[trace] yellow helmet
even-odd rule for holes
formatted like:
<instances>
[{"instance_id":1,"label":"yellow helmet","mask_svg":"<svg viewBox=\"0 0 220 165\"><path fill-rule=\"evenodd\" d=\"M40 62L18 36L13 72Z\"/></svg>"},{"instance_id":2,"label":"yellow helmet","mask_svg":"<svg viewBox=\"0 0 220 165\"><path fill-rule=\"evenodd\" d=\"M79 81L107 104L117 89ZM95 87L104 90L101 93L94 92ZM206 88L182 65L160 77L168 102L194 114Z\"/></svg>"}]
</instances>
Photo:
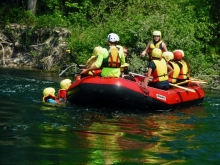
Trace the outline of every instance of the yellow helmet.
<instances>
[{"instance_id":1,"label":"yellow helmet","mask_svg":"<svg viewBox=\"0 0 220 165\"><path fill-rule=\"evenodd\" d=\"M102 48L101 46L98 46L93 49L93 53L92 56L97 56L99 52Z\"/></svg>"},{"instance_id":2,"label":"yellow helmet","mask_svg":"<svg viewBox=\"0 0 220 165\"><path fill-rule=\"evenodd\" d=\"M168 51L167 52L163 52L162 55L165 59L167 62L174 59L174 54L172 52Z\"/></svg>"},{"instance_id":3,"label":"yellow helmet","mask_svg":"<svg viewBox=\"0 0 220 165\"><path fill-rule=\"evenodd\" d=\"M181 52L182 53L182 57L184 57L184 53L183 50L177 49L178 50L174 50L174 52Z\"/></svg>"},{"instance_id":4,"label":"yellow helmet","mask_svg":"<svg viewBox=\"0 0 220 165\"><path fill-rule=\"evenodd\" d=\"M71 84L72 81L69 79L65 79L61 81L60 84L61 89L63 89L67 90Z\"/></svg>"},{"instance_id":5,"label":"yellow helmet","mask_svg":"<svg viewBox=\"0 0 220 165\"><path fill-rule=\"evenodd\" d=\"M161 38L161 32L159 31L154 31L153 34L153 36L160 36Z\"/></svg>"},{"instance_id":6,"label":"yellow helmet","mask_svg":"<svg viewBox=\"0 0 220 165\"><path fill-rule=\"evenodd\" d=\"M152 57L157 58L161 58L162 56L162 50L158 48L154 48L152 51Z\"/></svg>"},{"instance_id":7,"label":"yellow helmet","mask_svg":"<svg viewBox=\"0 0 220 165\"><path fill-rule=\"evenodd\" d=\"M55 89L51 87L48 87L44 89L43 92L43 96L46 96L44 97L51 95L51 96L55 96Z\"/></svg>"}]
</instances>

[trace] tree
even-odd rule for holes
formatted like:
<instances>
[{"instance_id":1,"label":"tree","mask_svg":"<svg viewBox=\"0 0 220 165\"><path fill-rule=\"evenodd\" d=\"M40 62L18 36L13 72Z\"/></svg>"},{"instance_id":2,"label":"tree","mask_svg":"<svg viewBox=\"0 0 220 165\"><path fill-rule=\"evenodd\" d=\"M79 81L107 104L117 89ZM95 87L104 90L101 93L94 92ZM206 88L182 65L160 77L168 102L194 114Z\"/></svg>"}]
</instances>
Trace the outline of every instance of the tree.
<instances>
[{"instance_id":1,"label":"tree","mask_svg":"<svg viewBox=\"0 0 220 165\"><path fill-rule=\"evenodd\" d=\"M36 8L37 0L28 0L27 9L30 10L34 15L36 11Z\"/></svg>"}]
</instances>

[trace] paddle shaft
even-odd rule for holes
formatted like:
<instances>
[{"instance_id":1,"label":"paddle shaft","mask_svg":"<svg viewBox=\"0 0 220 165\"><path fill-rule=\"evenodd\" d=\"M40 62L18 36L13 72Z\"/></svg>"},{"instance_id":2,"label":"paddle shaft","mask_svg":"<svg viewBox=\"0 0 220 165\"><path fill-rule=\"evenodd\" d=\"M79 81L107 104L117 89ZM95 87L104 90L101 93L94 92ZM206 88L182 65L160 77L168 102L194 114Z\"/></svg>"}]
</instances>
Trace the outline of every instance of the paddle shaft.
<instances>
[{"instance_id":1,"label":"paddle shaft","mask_svg":"<svg viewBox=\"0 0 220 165\"><path fill-rule=\"evenodd\" d=\"M60 73L59 76L62 76L63 74L64 73L70 68L76 65L72 65L70 66L69 66Z\"/></svg>"},{"instance_id":2,"label":"paddle shaft","mask_svg":"<svg viewBox=\"0 0 220 165\"><path fill-rule=\"evenodd\" d=\"M187 83L193 80L185 80L187 81L180 82L175 84L175 85L179 85Z\"/></svg>"},{"instance_id":3,"label":"paddle shaft","mask_svg":"<svg viewBox=\"0 0 220 165\"><path fill-rule=\"evenodd\" d=\"M128 73L135 76L145 77L146 77L146 76L139 74L131 72Z\"/></svg>"},{"instance_id":4,"label":"paddle shaft","mask_svg":"<svg viewBox=\"0 0 220 165\"><path fill-rule=\"evenodd\" d=\"M170 85L175 87L183 89L191 92L195 92L195 90L184 87L180 86L175 84L169 83Z\"/></svg>"},{"instance_id":5,"label":"paddle shaft","mask_svg":"<svg viewBox=\"0 0 220 165\"><path fill-rule=\"evenodd\" d=\"M205 81L192 80L191 82L204 83L209 83Z\"/></svg>"},{"instance_id":6,"label":"paddle shaft","mask_svg":"<svg viewBox=\"0 0 220 165\"><path fill-rule=\"evenodd\" d=\"M72 58L74 62L80 70L82 68L79 64L75 59L76 58L72 55L72 51L70 50L71 51L66 51L71 54L73 58ZM60 73L59 76L61 76L70 68L76 65L72 65L70 66L69 66Z\"/></svg>"}]
</instances>

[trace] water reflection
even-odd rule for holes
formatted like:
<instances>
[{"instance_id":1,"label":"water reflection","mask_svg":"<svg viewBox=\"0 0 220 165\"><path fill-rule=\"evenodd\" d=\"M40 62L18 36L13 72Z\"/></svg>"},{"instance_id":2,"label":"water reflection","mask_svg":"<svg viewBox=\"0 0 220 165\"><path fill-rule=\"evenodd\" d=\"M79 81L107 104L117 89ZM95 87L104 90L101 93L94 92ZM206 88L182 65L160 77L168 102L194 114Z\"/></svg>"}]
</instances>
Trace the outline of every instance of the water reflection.
<instances>
[{"instance_id":1,"label":"water reflection","mask_svg":"<svg viewBox=\"0 0 220 165\"><path fill-rule=\"evenodd\" d=\"M183 140L186 144L195 141L194 139L195 135L190 134L190 135L185 134L188 130L192 131L195 129L195 125L189 122L193 116L199 114L202 118L204 112L202 107L195 107L187 109L177 110L173 112L168 112L157 114L152 113L138 114L127 114L119 113L111 114L111 116L105 115L98 113L91 112L85 115L90 125L87 125L80 129L74 130L82 143L83 140L83 145L87 150L91 150L87 156L87 159L94 160L86 164L91 164L99 162L101 164L112 164L120 162L135 162L164 163L170 155L178 154L183 148L179 148L177 144ZM178 162L184 162L186 159L179 159ZM171 143L175 146L169 147L166 145ZM128 154L126 157L123 156L124 152ZM196 113L192 113L193 110Z\"/></svg>"}]
</instances>

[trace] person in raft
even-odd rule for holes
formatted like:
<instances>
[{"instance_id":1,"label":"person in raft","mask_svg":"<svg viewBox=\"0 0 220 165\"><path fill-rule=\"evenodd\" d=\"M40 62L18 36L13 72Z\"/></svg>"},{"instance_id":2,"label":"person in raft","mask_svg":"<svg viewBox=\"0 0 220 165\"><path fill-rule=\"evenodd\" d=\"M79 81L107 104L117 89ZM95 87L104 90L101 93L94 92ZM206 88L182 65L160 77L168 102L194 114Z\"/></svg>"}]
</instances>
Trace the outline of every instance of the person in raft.
<instances>
[{"instance_id":1,"label":"person in raft","mask_svg":"<svg viewBox=\"0 0 220 165\"><path fill-rule=\"evenodd\" d=\"M128 49L124 47L123 50L125 58L125 62L126 60L125 64L121 65L121 69L120 67L121 71L121 77L128 80L135 81L135 80L129 73L129 68L128 70L129 64L128 62L127 64L128 50Z\"/></svg>"},{"instance_id":2,"label":"person in raft","mask_svg":"<svg viewBox=\"0 0 220 165\"><path fill-rule=\"evenodd\" d=\"M59 102L64 102L64 104L67 100L66 99L66 90L68 89L72 82L70 79L65 79L61 81L60 84L60 88L62 89L59 89L58 93L58 97L57 95Z\"/></svg>"},{"instance_id":3,"label":"person in raft","mask_svg":"<svg viewBox=\"0 0 220 165\"><path fill-rule=\"evenodd\" d=\"M93 53L91 57L87 60L85 67L87 69L95 65L95 63L98 57L98 52L101 51L102 47L100 46L98 46L93 49ZM89 75L100 75L101 71L100 67L99 69L97 69L93 71L89 71L88 74Z\"/></svg>"},{"instance_id":4,"label":"person in raft","mask_svg":"<svg viewBox=\"0 0 220 165\"><path fill-rule=\"evenodd\" d=\"M166 44L161 40L161 32L159 31L154 31L153 34L153 40L149 42L148 43L145 49L141 54L141 57L144 57L147 53L148 55L148 59L150 60L152 56L152 51L154 48L158 48L162 50L162 52L168 51Z\"/></svg>"},{"instance_id":5,"label":"person in raft","mask_svg":"<svg viewBox=\"0 0 220 165\"><path fill-rule=\"evenodd\" d=\"M173 70L173 71L170 75L169 73L169 77L168 75L169 79L168 81L171 83L175 84L177 82L177 78L179 74L180 70L179 66L178 65L175 61L172 60L174 60L174 56L173 52L169 52L170 51L166 52L163 52L162 56L164 56L162 57L166 60L167 64L171 66Z\"/></svg>"},{"instance_id":6,"label":"person in raft","mask_svg":"<svg viewBox=\"0 0 220 165\"><path fill-rule=\"evenodd\" d=\"M125 58L125 64L121 65L121 77L125 78L123 77L126 76L129 74L129 70L128 69L129 63L127 63L128 53L128 49L124 47L123 46L123 50Z\"/></svg>"},{"instance_id":7,"label":"person in raft","mask_svg":"<svg viewBox=\"0 0 220 165\"><path fill-rule=\"evenodd\" d=\"M104 77L120 77L121 74L120 67L122 65L125 63L125 58L124 54L122 49L121 51L121 46L115 46L117 45L119 40L119 36L118 35L114 33L110 33L107 37L107 43L108 47L106 48L102 48L101 51L98 52L98 57L94 65L88 68L84 69L81 70L83 71L79 74L86 74L90 71L92 71L101 67L102 65L102 69L101 76Z\"/></svg>"},{"instance_id":8,"label":"person in raft","mask_svg":"<svg viewBox=\"0 0 220 165\"><path fill-rule=\"evenodd\" d=\"M43 100L42 98L43 102L51 103L55 104L60 102L59 101L56 97L55 94L55 89L51 87L48 87L44 89L43 92Z\"/></svg>"},{"instance_id":9,"label":"person in raft","mask_svg":"<svg viewBox=\"0 0 220 165\"><path fill-rule=\"evenodd\" d=\"M168 66L166 61L162 57L162 51L158 48L154 48L152 51L152 58L149 62L148 66L148 70L146 74L144 75L146 76L144 80L144 87L147 87L149 82L149 86L155 87L157 88L166 90L169 89L168 75L172 73L173 71L173 69L169 66Z\"/></svg>"},{"instance_id":10,"label":"person in raft","mask_svg":"<svg viewBox=\"0 0 220 165\"><path fill-rule=\"evenodd\" d=\"M190 66L188 61L184 58L184 54L183 50L175 50L173 51L174 57L174 62L178 65L180 69L179 74L177 78L177 83L185 81L189 79L190 77Z\"/></svg>"}]
</instances>

